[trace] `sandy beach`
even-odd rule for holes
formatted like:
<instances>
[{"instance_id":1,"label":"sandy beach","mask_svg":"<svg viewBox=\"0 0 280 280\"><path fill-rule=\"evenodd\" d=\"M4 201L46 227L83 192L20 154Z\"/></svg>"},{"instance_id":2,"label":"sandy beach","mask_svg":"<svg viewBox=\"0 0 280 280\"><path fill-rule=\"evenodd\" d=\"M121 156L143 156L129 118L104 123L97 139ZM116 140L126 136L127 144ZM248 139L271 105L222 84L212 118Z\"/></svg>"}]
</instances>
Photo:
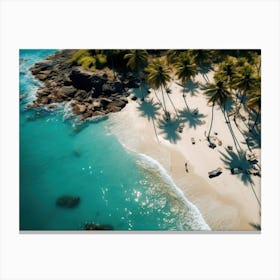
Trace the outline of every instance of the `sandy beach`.
<instances>
[{"instance_id":1,"label":"sandy beach","mask_svg":"<svg viewBox=\"0 0 280 280\"><path fill-rule=\"evenodd\" d=\"M184 91L175 79L168 86L171 91L169 95L172 101L173 106L165 93L165 100L167 109L171 114L171 121L167 122L163 120L163 109L155 103L162 102L161 91L157 91L157 96L152 88L145 102L141 102L139 97L136 101L130 99L126 107L122 111L112 115L113 131L127 148L148 155L160 162L172 177L176 184L183 192L187 199L197 206L203 217L213 231L247 231L256 230L255 225L260 225L260 205L261 201L260 186L260 177L252 175L240 174L231 174L230 168L236 164L236 152L233 139L222 112L217 105L214 109L214 118L211 133L211 141L216 144L216 148L212 149L208 147L207 135L210 127L212 107L207 104L207 97L203 95L201 87L205 82L205 77L198 74L185 92L185 99L190 110L186 106L183 95ZM239 130L245 129L244 124L241 119L237 119L238 129L231 118L232 129L243 151L249 151L243 135ZM208 172L218 167L222 167L222 175L212 178L208 178ZM182 133L177 132L178 124L174 107L176 108L184 125ZM253 149L259 162L260 164L260 149ZM134 89L131 95L141 96L140 89ZM232 153L228 153L228 145L233 147ZM211 82L213 73L206 75ZM249 163L240 162L240 167ZM184 169L187 162L187 171ZM251 183L247 178L251 177Z\"/></svg>"}]
</instances>

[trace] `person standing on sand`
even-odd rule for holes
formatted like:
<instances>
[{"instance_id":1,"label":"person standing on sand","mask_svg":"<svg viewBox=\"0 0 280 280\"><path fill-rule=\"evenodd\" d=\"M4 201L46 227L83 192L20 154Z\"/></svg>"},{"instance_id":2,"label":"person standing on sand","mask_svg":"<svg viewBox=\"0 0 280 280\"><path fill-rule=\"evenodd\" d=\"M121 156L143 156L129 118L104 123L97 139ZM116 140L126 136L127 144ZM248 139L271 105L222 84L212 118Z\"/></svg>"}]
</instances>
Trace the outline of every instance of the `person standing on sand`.
<instances>
[{"instance_id":1,"label":"person standing on sand","mask_svg":"<svg viewBox=\"0 0 280 280\"><path fill-rule=\"evenodd\" d=\"M186 161L185 165L185 169L188 174L189 170L188 172L187 162Z\"/></svg>"}]
</instances>

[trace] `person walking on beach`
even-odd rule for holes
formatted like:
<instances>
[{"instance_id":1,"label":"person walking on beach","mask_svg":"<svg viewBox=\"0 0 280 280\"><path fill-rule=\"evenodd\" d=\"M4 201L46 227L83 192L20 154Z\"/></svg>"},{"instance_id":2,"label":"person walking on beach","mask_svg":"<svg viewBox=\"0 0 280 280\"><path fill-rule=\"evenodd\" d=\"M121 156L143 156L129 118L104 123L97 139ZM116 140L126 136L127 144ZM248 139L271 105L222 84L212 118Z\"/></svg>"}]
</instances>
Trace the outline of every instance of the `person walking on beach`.
<instances>
[{"instance_id":1,"label":"person walking on beach","mask_svg":"<svg viewBox=\"0 0 280 280\"><path fill-rule=\"evenodd\" d=\"M185 169L188 174L189 170L188 172L187 162L186 161L185 165Z\"/></svg>"}]
</instances>

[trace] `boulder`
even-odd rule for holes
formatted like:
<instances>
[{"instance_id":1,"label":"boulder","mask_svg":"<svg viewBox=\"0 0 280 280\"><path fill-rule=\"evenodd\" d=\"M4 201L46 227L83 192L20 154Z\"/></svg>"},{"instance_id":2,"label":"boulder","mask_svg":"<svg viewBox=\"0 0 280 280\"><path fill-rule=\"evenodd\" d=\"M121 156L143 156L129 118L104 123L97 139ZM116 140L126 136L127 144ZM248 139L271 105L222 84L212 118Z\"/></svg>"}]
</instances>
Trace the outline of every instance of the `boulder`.
<instances>
[{"instance_id":1,"label":"boulder","mask_svg":"<svg viewBox=\"0 0 280 280\"><path fill-rule=\"evenodd\" d=\"M73 104L72 107L73 112L76 114L81 114L85 112L87 108L86 107L84 104Z\"/></svg>"},{"instance_id":2,"label":"boulder","mask_svg":"<svg viewBox=\"0 0 280 280\"><path fill-rule=\"evenodd\" d=\"M90 95L87 91L83 90L79 90L77 91L76 91L75 95L75 99L80 99L80 101L82 101L89 97Z\"/></svg>"},{"instance_id":3,"label":"boulder","mask_svg":"<svg viewBox=\"0 0 280 280\"><path fill-rule=\"evenodd\" d=\"M50 92L49 88L43 87L45 88L39 88L36 93L38 97L47 96L51 93Z\"/></svg>"},{"instance_id":4,"label":"boulder","mask_svg":"<svg viewBox=\"0 0 280 280\"><path fill-rule=\"evenodd\" d=\"M102 92L102 88L105 83L106 83L107 79L102 76L96 75L92 75L90 79L91 83L91 85L94 89L93 93L92 91L92 96L96 97L100 95Z\"/></svg>"},{"instance_id":5,"label":"boulder","mask_svg":"<svg viewBox=\"0 0 280 280\"><path fill-rule=\"evenodd\" d=\"M111 113L118 112L122 109L121 108L113 105L114 104L109 104L109 106L107 108L107 112L113 112Z\"/></svg>"},{"instance_id":6,"label":"boulder","mask_svg":"<svg viewBox=\"0 0 280 280\"><path fill-rule=\"evenodd\" d=\"M27 107L27 109L36 108L40 107L40 106L36 101L32 101L34 102L28 104Z\"/></svg>"},{"instance_id":7,"label":"boulder","mask_svg":"<svg viewBox=\"0 0 280 280\"><path fill-rule=\"evenodd\" d=\"M97 111L93 111L92 116L102 116L106 114L102 111L101 111L95 110Z\"/></svg>"},{"instance_id":8,"label":"boulder","mask_svg":"<svg viewBox=\"0 0 280 280\"><path fill-rule=\"evenodd\" d=\"M80 202L80 197L76 196L64 195L60 197L56 200L56 205L60 207L67 208L72 208L77 206Z\"/></svg>"},{"instance_id":9,"label":"boulder","mask_svg":"<svg viewBox=\"0 0 280 280\"><path fill-rule=\"evenodd\" d=\"M80 121L83 121L88 118L92 117L93 112L88 110L89 111L87 111L81 116Z\"/></svg>"},{"instance_id":10,"label":"boulder","mask_svg":"<svg viewBox=\"0 0 280 280\"><path fill-rule=\"evenodd\" d=\"M127 102L125 102L121 100L114 100L111 104L114 106L121 107L119 108L124 108Z\"/></svg>"},{"instance_id":11,"label":"boulder","mask_svg":"<svg viewBox=\"0 0 280 280\"><path fill-rule=\"evenodd\" d=\"M58 92L61 94L66 95L64 96L74 97L74 96L77 91L77 89L72 86L62 86L59 90Z\"/></svg>"},{"instance_id":12,"label":"boulder","mask_svg":"<svg viewBox=\"0 0 280 280\"><path fill-rule=\"evenodd\" d=\"M73 86L77 88L78 89L82 89L88 91L92 88L92 84L91 79L92 73L86 70L81 67L77 67L73 69L69 76L69 77L72 82Z\"/></svg>"},{"instance_id":13,"label":"boulder","mask_svg":"<svg viewBox=\"0 0 280 280\"><path fill-rule=\"evenodd\" d=\"M38 103L45 104L49 104L50 103L50 99L46 96L38 98Z\"/></svg>"},{"instance_id":14,"label":"boulder","mask_svg":"<svg viewBox=\"0 0 280 280\"><path fill-rule=\"evenodd\" d=\"M123 87L121 83L119 82L109 82L111 83L107 83L102 86L102 90L103 94L107 95L111 95L115 93L120 92L123 90Z\"/></svg>"},{"instance_id":15,"label":"boulder","mask_svg":"<svg viewBox=\"0 0 280 280\"><path fill-rule=\"evenodd\" d=\"M100 102L103 107L105 107L109 104L112 103L112 100L108 98L104 98L106 97L102 98L101 97Z\"/></svg>"},{"instance_id":16,"label":"boulder","mask_svg":"<svg viewBox=\"0 0 280 280\"><path fill-rule=\"evenodd\" d=\"M101 102L99 101L101 100L97 100L92 103L92 104L94 108L94 109L99 108L103 107L102 106Z\"/></svg>"}]
</instances>

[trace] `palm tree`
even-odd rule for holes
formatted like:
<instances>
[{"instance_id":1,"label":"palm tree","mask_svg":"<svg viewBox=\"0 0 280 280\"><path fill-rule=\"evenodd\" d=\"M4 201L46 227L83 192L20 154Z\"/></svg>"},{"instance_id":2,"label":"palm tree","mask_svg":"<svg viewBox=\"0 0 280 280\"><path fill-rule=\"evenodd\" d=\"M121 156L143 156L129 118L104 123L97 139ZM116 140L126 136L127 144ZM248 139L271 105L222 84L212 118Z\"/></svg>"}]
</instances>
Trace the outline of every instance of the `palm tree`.
<instances>
[{"instance_id":1,"label":"palm tree","mask_svg":"<svg viewBox=\"0 0 280 280\"><path fill-rule=\"evenodd\" d=\"M136 71L138 78L139 76L140 82L140 88L142 96L142 100L144 100L144 96L142 91L142 87L141 85L142 83L140 75L140 71L144 69L147 65L148 57L148 52L145 50L131 50L131 51L123 57L126 59L128 59L127 65L131 70Z\"/></svg>"},{"instance_id":2,"label":"palm tree","mask_svg":"<svg viewBox=\"0 0 280 280\"><path fill-rule=\"evenodd\" d=\"M192 80L192 78L194 78L197 73L197 66L195 62L193 57L191 56L186 52L185 52L180 55L180 59L175 63L176 73L176 74L183 84L185 84L188 80ZM184 94L184 98L187 109L189 110L189 108L188 106Z\"/></svg>"},{"instance_id":3,"label":"palm tree","mask_svg":"<svg viewBox=\"0 0 280 280\"><path fill-rule=\"evenodd\" d=\"M253 110L256 110L257 112L256 118L254 123L250 130L253 130L255 126L257 123L261 110L261 92L259 88L258 90L250 94L250 97L247 103L247 106Z\"/></svg>"},{"instance_id":4,"label":"palm tree","mask_svg":"<svg viewBox=\"0 0 280 280\"><path fill-rule=\"evenodd\" d=\"M163 110L164 110L166 116L168 115L166 107L164 95L163 88L166 88L167 84L170 80L171 78L170 74L170 70L163 61L159 59L155 59L155 60L151 62L148 66L146 70L147 72L147 80L150 85L156 90L160 88L162 93L163 106Z\"/></svg>"},{"instance_id":5,"label":"palm tree","mask_svg":"<svg viewBox=\"0 0 280 280\"><path fill-rule=\"evenodd\" d=\"M229 88L231 95L232 93L234 76L235 78L236 74L235 61L233 57L229 57L229 55L219 66L219 68L217 72L215 74L214 78L218 79L219 80L225 80Z\"/></svg>"},{"instance_id":6,"label":"palm tree","mask_svg":"<svg viewBox=\"0 0 280 280\"><path fill-rule=\"evenodd\" d=\"M206 88L204 92L204 94L210 96L208 103L212 105L212 111L211 122L207 138L207 139L210 144L210 135L212 127L213 121L214 110L214 106L218 103L223 112L226 120L226 122L228 122L225 115L225 110L222 109L222 106L225 106L226 101L230 93L227 90L224 86L224 82L223 81L219 81L215 83L208 83L206 84Z\"/></svg>"},{"instance_id":7,"label":"palm tree","mask_svg":"<svg viewBox=\"0 0 280 280\"><path fill-rule=\"evenodd\" d=\"M258 88L260 85L260 79L255 76L254 70L253 68L249 63L245 62L243 66L239 67L237 67L238 75L237 73L233 79L234 89L239 90L242 94L239 106L236 109L235 116L237 116L240 114L240 110L242 105L247 112L248 108L244 102L247 96L247 93Z\"/></svg>"}]
</instances>

